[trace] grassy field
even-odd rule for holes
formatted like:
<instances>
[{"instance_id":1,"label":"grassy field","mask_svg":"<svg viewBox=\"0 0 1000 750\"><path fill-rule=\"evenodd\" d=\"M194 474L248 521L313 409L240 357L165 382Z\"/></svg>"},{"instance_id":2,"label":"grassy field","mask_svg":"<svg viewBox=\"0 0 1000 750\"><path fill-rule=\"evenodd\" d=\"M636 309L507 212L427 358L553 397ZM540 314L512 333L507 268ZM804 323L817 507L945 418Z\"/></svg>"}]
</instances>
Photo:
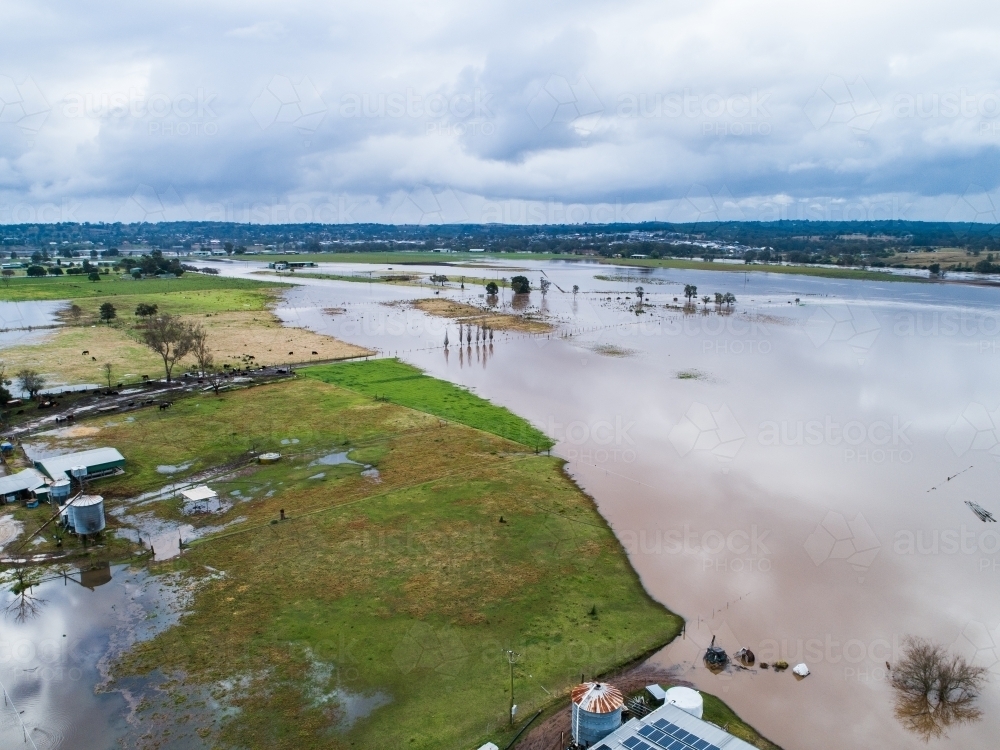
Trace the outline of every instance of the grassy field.
<instances>
[{"instance_id":1,"label":"grassy field","mask_svg":"<svg viewBox=\"0 0 1000 750\"><path fill-rule=\"evenodd\" d=\"M506 409L493 405L468 391L454 385L426 377L416 368L394 359L384 359L376 361L304 368L298 372L307 377L338 385L363 394L396 403L503 437L535 450L547 450L554 442L546 435Z\"/></svg>"},{"instance_id":2,"label":"grassy field","mask_svg":"<svg viewBox=\"0 0 1000 750\"><path fill-rule=\"evenodd\" d=\"M10 301L49 300L132 297L136 298L135 302L122 300L120 304L134 307L139 302L146 301L145 297L167 293L202 293L209 290L259 290L276 284L262 281L228 278L210 275L186 274L176 279L150 279L136 280L129 278L122 278L113 273L102 277L100 282L90 282L83 276L70 276L30 278L26 276L18 276L0 285L0 299ZM119 301L111 299L118 306Z\"/></svg>"},{"instance_id":3,"label":"grassy field","mask_svg":"<svg viewBox=\"0 0 1000 750\"><path fill-rule=\"evenodd\" d=\"M546 322L518 315L500 312L494 309L484 308L457 302L444 298L430 298L413 301L413 307L429 314L462 322L488 326L499 331L509 330L532 333L543 333L553 330L553 326Z\"/></svg>"},{"instance_id":4,"label":"grassy field","mask_svg":"<svg viewBox=\"0 0 1000 750\"><path fill-rule=\"evenodd\" d=\"M40 371L50 383L105 383L103 364L112 363L114 382L136 382L142 374L156 379L164 375L162 359L140 342L139 320L133 314L139 303L156 304L159 311L179 315L189 322L201 325L207 330L217 366L227 363L237 366L244 355L253 355L257 364L266 365L348 358L365 355L367 350L300 328L285 327L268 309L275 299L275 289L263 285L231 288L225 287L166 291L170 286L158 287L160 280L121 283L128 289L141 291L133 294L79 298L74 301L81 310L78 318L65 311L60 315L68 324L31 343L3 349L0 355L10 374L27 367ZM99 322L99 308L105 301L116 305L118 316L110 326ZM177 366L176 375L195 362L190 355Z\"/></svg>"},{"instance_id":5,"label":"grassy field","mask_svg":"<svg viewBox=\"0 0 1000 750\"><path fill-rule=\"evenodd\" d=\"M304 261L334 263L358 263L412 265L471 263L485 260L515 262L522 260L572 259L578 256L547 253L470 253L466 252L438 253L426 251L402 252L325 253L310 253L284 256L272 254L257 256L240 256L246 260L269 262L280 258L286 261Z\"/></svg>"},{"instance_id":6,"label":"grassy field","mask_svg":"<svg viewBox=\"0 0 1000 750\"><path fill-rule=\"evenodd\" d=\"M172 410L135 412L133 421L105 417L80 422L76 432L42 436L52 447L117 446L127 458L127 474L95 484L113 509L124 497L160 486L169 479L155 470L159 464L189 465L170 480L244 457L248 448L282 450L283 460L271 466L252 465L213 487L237 502L227 513L194 523L242 521L225 532L193 543L180 559L155 566L202 580L191 608L179 624L133 650L116 668L117 675L153 674L162 680L169 712L151 704L138 707L139 721L166 722L174 738L195 730L212 747L327 748L470 748L490 739L503 747L508 740L509 667L501 651L510 647L522 654L515 675L515 694L522 718L564 696L582 673L599 674L669 641L679 631L680 620L647 597L620 546L590 500L563 474L559 459L524 453L522 444L310 377L215 396L197 395L177 402ZM518 418L446 383L398 369L398 363L377 361L315 369L351 372L346 381L414 397L478 427L485 415L509 423ZM211 725L198 725L198 696L207 693L241 713L213 710ZM315 463L320 457L339 450L380 472L377 478L362 474L363 465ZM346 705L367 698L369 709L349 720ZM163 518L175 513L176 504L164 502ZM530 425L512 431L530 435Z\"/></svg>"},{"instance_id":7,"label":"grassy field","mask_svg":"<svg viewBox=\"0 0 1000 750\"><path fill-rule=\"evenodd\" d=\"M882 271L847 268L833 268L804 265L750 264L742 264L720 263L669 258L655 259L639 259L621 258L619 259L602 259L601 263L633 267L655 267L713 271L735 273L773 273L862 280L913 282L927 282L924 278L902 276Z\"/></svg>"},{"instance_id":8,"label":"grassy field","mask_svg":"<svg viewBox=\"0 0 1000 750\"><path fill-rule=\"evenodd\" d=\"M778 745L771 742L761 735L751 726L745 722L725 703L717 697L708 693L702 692L704 703L704 720L711 722L724 729L735 736L753 745L761 750L780 750Z\"/></svg>"}]
</instances>

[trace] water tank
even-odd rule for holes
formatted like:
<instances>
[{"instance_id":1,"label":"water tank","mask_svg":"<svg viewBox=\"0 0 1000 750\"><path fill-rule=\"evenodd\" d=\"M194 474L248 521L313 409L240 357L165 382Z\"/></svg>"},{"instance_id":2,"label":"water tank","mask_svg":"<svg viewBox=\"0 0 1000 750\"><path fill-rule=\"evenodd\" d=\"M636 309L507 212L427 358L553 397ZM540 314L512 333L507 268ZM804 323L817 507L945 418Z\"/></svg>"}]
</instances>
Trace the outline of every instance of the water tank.
<instances>
[{"instance_id":1,"label":"water tank","mask_svg":"<svg viewBox=\"0 0 1000 750\"><path fill-rule=\"evenodd\" d=\"M606 683L586 682L572 689L571 720L572 733L575 743L586 746L595 744L622 725L623 694L616 688Z\"/></svg>"},{"instance_id":2,"label":"water tank","mask_svg":"<svg viewBox=\"0 0 1000 750\"><path fill-rule=\"evenodd\" d=\"M102 531L105 527L105 519L103 497L96 495L85 495L76 499L70 507L70 522L76 534L92 534Z\"/></svg>"},{"instance_id":3,"label":"water tank","mask_svg":"<svg viewBox=\"0 0 1000 750\"><path fill-rule=\"evenodd\" d=\"M671 704L695 717L699 719L703 719L703 698L699 691L687 687L679 686L669 688L666 692L664 700L665 704Z\"/></svg>"},{"instance_id":4,"label":"water tank","mask_svg":"<svg viewBox=\"0 0 1000 750\"><path fill-rule=\"evenodd\" d=\"M65 504L69 497L71 492L71 482L67 479L61 479L54 482L50 487L50 498L51 502L61 505Z\"/></svg>"}]
</instances>

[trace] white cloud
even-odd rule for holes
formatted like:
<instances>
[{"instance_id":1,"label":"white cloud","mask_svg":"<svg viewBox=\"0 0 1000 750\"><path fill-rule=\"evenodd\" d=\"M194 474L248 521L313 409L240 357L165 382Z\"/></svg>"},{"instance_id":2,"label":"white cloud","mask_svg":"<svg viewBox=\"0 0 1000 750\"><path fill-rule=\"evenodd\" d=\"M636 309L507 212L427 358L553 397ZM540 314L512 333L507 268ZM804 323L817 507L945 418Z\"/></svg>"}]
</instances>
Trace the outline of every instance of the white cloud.
<instances>
[{"instance_id":1,"label":"white cloud","mask_svg":"<svg viewBox=\"0 0 1000 750\"><path fill-rule=\"evenodd\" d=\"M230 37L246 39L271 39L286 33L286 30L283 24L277 21L261 21L248 26L236 28L226 32L226 36Z\"/></svg>"},{"instance_id":2,"label":"white cloud","mask_svg":"<svg viewBox=\"0 0 1000 750\"><path fill-rule=\"evenodd\" d=\"M0 38L6 53L0 67L4 106L0 121L0 224L12 205L69 200L80 202L79 218L110 220L140 185L171 186L195 219L204 206L312 195L318 200L348 199L372 207L364 219L391 220L399 195L463 195L463 206L510 200L636 204L632 219L789 218L995 218L1000 177L1000 7L985 2L959 0L943 15L931 4L772 0L750 5L724 0L667 6L653 1L568 3L488 2L474 6L449 0L430 8L362 2L234 5L215 0L145 7L141 14L122 15L106 0L88 4L10 0ZM67 112L70 102L81 102L82 116ZM421 215L464 215L456 208Z\"/></svg>"}]
</instances>

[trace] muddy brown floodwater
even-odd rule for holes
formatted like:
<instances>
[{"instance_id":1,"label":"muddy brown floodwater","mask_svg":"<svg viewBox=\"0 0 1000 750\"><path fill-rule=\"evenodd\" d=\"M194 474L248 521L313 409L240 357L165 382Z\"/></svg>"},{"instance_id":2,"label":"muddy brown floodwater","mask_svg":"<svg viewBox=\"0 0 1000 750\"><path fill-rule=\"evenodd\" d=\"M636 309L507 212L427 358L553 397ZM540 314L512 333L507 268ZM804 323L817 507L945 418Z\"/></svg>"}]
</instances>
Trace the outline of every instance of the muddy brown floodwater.
<instances>
[{"instance_id":1,"label":"muddy brown floodwater","mask_svg":"<svg viewBox=\"0 0 1000 750\"><path fill-rule=\"evenodd\" d=\"M517 303L502 293L497 304L544 314L558 327L550 336L498 333L490 345L441 348L446 329L455 343L457 327L398 303L433 295L422 288L297 279L276 313L289 325L302 326L398 357L516 411L557 439L556 451L611 524L650 594L688 620L686 634L651 659L650 666L720 696L767 737L785 747L995 748L1000 722L1000 524L983 522L967 501L1000 518L996 489L1000 473L1000 289L976 286L848 281L783 275L624 269L580 263L518 261L537 289L543 270L554 286ZM57 579L37 589L48 603L31 623L0 622L0 676L21 703L42 747L104 747L140 728L122 693L95 693L107 655L133 638L150 637L138 624L170 622L142 614L170 598L163 592L146 594L143 575L115 572L113 580L91 590ZM948 727L945 736L925 742L895 719L889 673L908 634L933 640L986 667L990 678L979 700L980 721ZM709 672L699 658L713 638L731 654L744 646L757 653L756 669ZM697 284L699 295L732 292L738 300L732 310L700 305L694 314L673 309L686 284ZM807 664L812 674L804 679L759 666L780 659ZM23 742L13 715L0 716L0 747ZM467 304L486 299L471 285L440 294ZM224 274L249 276L259 264L219 263ZM476 268L475 277L510 276L513 270ZM64 633L79 638L67 652L58 650ZM644 287L645 311L636 315L637 285ZM355 265L322 264L320 271L358 270Z\"/></svg>"},{"instance_id":2,"label":"muddy brown floodwater","mask_svg":"<svg viewBox=\"0 0 1000 750\"><path fill-rule=\"evenodd\" d=\"M661 270L647 274L622 269L614 282L593 278L610 270L582 263L524 263L536 288L543 269L556 286L580 293L532 293L531 303L560 325L560 332L547 337L499 336L492 347L441 348L446 322L384 302L426 296L427 291L345 283L308 284L287 292L281 318L399 357L515 410L552 435L574 478L592 495L627 550L649 593L688 620L687 634L653 658L652 662L721 697L769 738L789 749L821 746L992 748L1000 723L1000 531L979 519L964 501L974 501L1000 517L996 491L1000 452L1000 290L970 286L850 281L758 274ZM980 699L981 721L948 728L946 735L927 744L896 721L887 666L899 661L903 638L912 634L935 640L989 668L991 678ZM763 661L805 662L813 673L805 679L767 669L708 671L699 658L713 637L730 653L747 646ZM694 315L668 309L687 283L697 284L700 294L732 291L738 300L732 312L700 304ZM478 301L478 290L442 292L458 301ZM646 313L633 312L638 285L645 287ZM333 306L346 311L331 317L322 311Z\"/></svg>"}]
</instances>

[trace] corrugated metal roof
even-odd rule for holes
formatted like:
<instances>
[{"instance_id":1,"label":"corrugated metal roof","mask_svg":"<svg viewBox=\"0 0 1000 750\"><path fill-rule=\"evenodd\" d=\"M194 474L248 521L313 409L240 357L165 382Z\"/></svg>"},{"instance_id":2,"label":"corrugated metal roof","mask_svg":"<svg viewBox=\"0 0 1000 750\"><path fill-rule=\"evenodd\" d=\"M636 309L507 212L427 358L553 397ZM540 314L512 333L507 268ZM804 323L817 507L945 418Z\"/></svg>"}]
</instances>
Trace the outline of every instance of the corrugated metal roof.
<instances>
[{"instance_id":1,"label":"corrugated metal roof","mask_svg":"<svg viewBox=\"0 0 1000 750\"><path fill-rule=\"evenodd\" d=\"M581 709L591 713L610 713L624 707L624 697L618 689L606 683L587 682L574 687L571 694L572 702L578 705Z\"/></svg>"},{"instance_id":2,"label":"corrugated metal roof","mask_svg":"<svg viewBox=\"0 0 1000 750\"><path fill-rule=\"evenodd\" d=\"M16 474L4 477L0 477L0 495L13 494L27 490L32 490L44 484L44 477L40 472L32 468L28 468Z\"/></svg>"},{"instance_id":3,"label":"corrugated metal roof","mask_svg":"<svg viewBox=\"0 0 1000 750\"><path fill-rule=\"evenodd\" d=\"M641 719L632 719L599 742L594 750L641 750L647 748L657 750L754 750L754 746L705 721L701 720L670 704L665 704Z\"/></svg>"},{"instance_id":4,"label":"corrugated metal roof","mask_svg":"<svg viewBox=\"0 0 1000 750\"><path fill-rule=\"evenodd\" d=\"M114 448L105 447L74 453L47 457L36 460L36 464L53 479L60 479L67 478L71 468L78 466L84 466L88 467L118 462L124 462L124 457Z\"/></svg>"}]
</instances>

